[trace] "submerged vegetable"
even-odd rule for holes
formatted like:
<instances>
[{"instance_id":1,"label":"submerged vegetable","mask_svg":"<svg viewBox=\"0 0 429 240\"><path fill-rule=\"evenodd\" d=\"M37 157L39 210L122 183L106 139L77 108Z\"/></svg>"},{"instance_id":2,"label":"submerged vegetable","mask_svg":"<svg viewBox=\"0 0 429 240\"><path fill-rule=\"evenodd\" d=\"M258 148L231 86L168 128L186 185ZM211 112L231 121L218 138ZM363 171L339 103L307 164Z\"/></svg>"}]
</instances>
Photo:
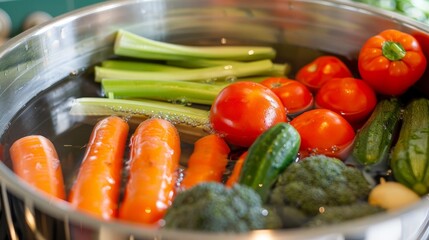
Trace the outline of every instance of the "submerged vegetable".
<instances>
[{"instance_id":1,"label":"submerged vegetable","mask_svg":"<svg viewBox=\"0 0 429 240\"><path fill-rule=\"evenodd\" d=\"M266 218L260 197L250 188L237 184L230 188L218 183L211 182L209 183L202 183L178 194L170 208L168 209L164 219L165 223L164 227L168 229L176 229L215 232L246 232L252 230L261 229L265 227L265 220Z\"/></svg>"},{"instance_id":2,"label":"submerged vegetable","mask_svg":"<svg viewBox=\"0 0 429 240\"><path fill-rule=\"evenodd\" d=\"M311 62L299 69L295 79L306 85L310 89L314 92L317 92L324 83L333 78L340 78L353 77L352 73L342 60L341 61L338 57L326 55L318 57Z\"/></svg>"},{"instance_id":3,"label":"submerged vegetable","mask_svg":"<svg viewBox=\"0 0 429 240\"><path fill-rule=\"evenodd\" d=\"M148 59L165 60L191 60L196 58L209 59L222 59L248 61L262 59L271 59L275 57L276 52L272 47L256 46L220 46L208 47L204 46L200 47L196 46L187 46L157 41L146 38L121 29L117 33L114 48L114 53L119 56L123 56Z\"/></svg>"},{"instance_id":4,"label":"submerged vegetable","mask_svg":"<svg viewBox=\"0 0 429 240\"><path fill-rule=\"evenodd\" d=\"M70 191L68 199L71 205L79 210L89 213L104 219L112 219L117 217L118 206L121 183L122 172L124 153L126 145L129 127L126 121L118 117L112 116L100 120L94 127L92 133L88 142L86 151L84 156L77 176Z\"/></svg>"},{"instance_id":5,"label":"submerged vegetable","mask_svg":"<svg viewBox=\"0 0 429 240\"><path fill-rule=\"evenodd\" d=\"M181 183L181 188L186 189L203 182L221 182L225 170L227 165L230 148L222 138L215 134L211 134L201 138L194 143L194 148L188 160L186 169L184 173L185 175Z\"/></svg>"},{"instance_id":6,"label":"submerged vegetable","mask_svg":"<svg viewBox=\"0 0 429 240\"><path fill-rule=\"evenodd\" d=\"M269 203L276 205L284 205L296 207L311 216L318 214L322 208L333 206L344 206L356 203L366 199L371 189L371 186L361 172L356 168L347 166L341 160L320 155L308 157L290 165L279 177L269 197Z\"/></svg>"},{"instance_id":7,"label":"submerged vegetable","mask_svg":"<svg viewBox=\"0 0 429 240\"><path fill-rule=\"evenodd\" d=\"M280 174L290 165L296 160L301 141L299 134L295 128L288 123L278 123L261 134L250 147L247 154L242 167L238 181L239 184L246 185L252 188L260 195L262 200L266 201L272 187L277 180Z\"/></svg>"},{"instance_id":8,"label":"submerged vegetable","mask_svg":"<svg viewBox=\"0 0 429 240\"><path fill-rule=\"evenodd\" d=\"M355 160L361 164L369 166L379 163L387 159L390 153L396 134L395 130L399 130L399 124L401 117L401 109L399 101L396 97L389 99L380 100L370 117L362 128L358 130L352 153Z\"/></svg>"},{"instance_id":9,"label":"submerged vegetable","mask_svg":"<svg viewBox=\"0 0 429 240\"><path fill-rule=\"evenodd\" d=\"M429 192L429 99L413 99L405 108L403 115L403 120L397 142L393 148L390 164L392 169L393 175L397 181L405 185L410 188L418 194L423 195Z\"/></svg>"},{"instance_id":10,"label":"submerged vegetable","mask_svg":"<svg viewBox=\"0 0 429 240\"><path fill-rule=\"evenodd\" d=\"M316 107L321 108L329 109L339 114L351 123L358 123L366 120L376 106L377 100L375 93L370 86L360 79L352 78L333 78L325 83L318 91L315 98Z\"/></svg>"},{"instance_id":11,"label":"submerged vegetable","mask_svg":"<svg viewBox=\"0 0 429 240\"><path fill-rule=\"evenodd\" d=\"M420 196L404 185L397 182L390 182L392 181L387 182L382 179L381 183L374 187L370 192L368 200L369 204L380 207L387 210L395 210L409 206L414 203L418 203L421 199Z\"/></svg>"},{"instance_id":12,"label":"submerged vegetable","mask_svg":"<svg viewBox=\"0 0 429 240\"><path fill-rule=\"evenodd\" d=\"M350 152L354 140L355 134L353 127L340 115L328 109L314 109L303 113L292 120L290 123L299 133L301 138L301 142L300 151L301 157L312 155L324 154L328 156L337 157L344 160Z\"/></svg>"},{"instance_id":13,"label":"submerged vegetable","mask_svg":"<svg viewBox=\"0 0 429 240\"><path fill-rule=\"evenodd\" d=\"M157 224L162 218L174 199L175 194L176 174L179 162L181 152L179 135L176 129L169 121L153 118L144 121L137 127L131 139L130 148L129 175L125 190L124 197L119 210L119 218L128 221L146 224Z\"/></svg>"},{"instance_id":14,"label":"submerged vegetable","mask_svg":"<svg viewBox=\"0 0 429 240\"><path fill-rule=\"evenodd\" d=\"M426 68L427 60L423 53L419 43L412 35L393 29L388 29L368 39L362 47L359 54L358 61L359 72L363 80L367 82L375 91L382 94L396 96L402 94L418 80L423 74Z\"/></svg>"},{"instance_id":15,"label":"submerged vegetable","mask_svg":"<svg viewBox=\"0 0 429 240\"><path fill-rule=\"evenodd\" d=\"M57 153L55 147L51 141L45 137L40 135L31 135L29 136L23 137L15 141L10 148L10 154L13 166L13 170L17 176L32 186L41 191L49 196L52 196L59 199L65 200L66 196L61 164Z\"/></svg>"},{"instance_id":16,"label":"submerged vegetable","mask_svg":"<svg viewBox=\"0 0 429 240\"><path fill-rule=\"evenodd\" d=\"M236 82L225 87L216 98L210 110L210 122L214 131L224 137L228 143L244 147L250 146L260 134L272 126L278 123L287 121L286 116L286 111L277 95L268 88L259 83L249 82Z\"/></svg>"}]
</instances>

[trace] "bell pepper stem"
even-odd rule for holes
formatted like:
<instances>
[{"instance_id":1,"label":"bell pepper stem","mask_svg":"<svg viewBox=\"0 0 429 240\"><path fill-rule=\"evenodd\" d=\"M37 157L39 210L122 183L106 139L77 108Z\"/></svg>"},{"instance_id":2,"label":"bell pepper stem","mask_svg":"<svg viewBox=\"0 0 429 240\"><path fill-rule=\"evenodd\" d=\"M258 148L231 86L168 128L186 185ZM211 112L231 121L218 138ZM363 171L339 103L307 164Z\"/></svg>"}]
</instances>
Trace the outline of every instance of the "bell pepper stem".
<instances>
[{"instance_id":1,"label":"bell pepper stem","mask_svg":"<svg viewBox=\"0 0 429 240\"><path fill-rule=\"evenodd\" d=\"M406 51L403 47L401 43L391 41L387 41L383 43L382 50L383 56L390 60L391 61L398 61L402 59L406 55Z\"/></svg>"}]
</instances>

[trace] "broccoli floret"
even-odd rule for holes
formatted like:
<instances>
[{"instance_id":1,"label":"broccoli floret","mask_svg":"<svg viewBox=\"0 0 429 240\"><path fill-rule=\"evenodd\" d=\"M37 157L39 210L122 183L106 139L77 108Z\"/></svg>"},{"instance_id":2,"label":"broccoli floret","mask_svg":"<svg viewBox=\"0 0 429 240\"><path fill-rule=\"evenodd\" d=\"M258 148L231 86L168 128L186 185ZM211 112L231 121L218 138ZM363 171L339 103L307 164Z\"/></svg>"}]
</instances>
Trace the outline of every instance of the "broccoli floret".
<instances>
[{"instance_id":1,"label":"broccoli floret","mask_svg":"<svg viewBox=\"0 0 429 240\"><path fill-rule=\"evenodd\" d=\"M169 209L168 209L164 218L165 223L164 227L171 229L180 229L197 230L215 232L244 232L256 229L261 229L265 227L267 211L263 207L261 197L252 189L243 185L235 184L231 189L219 183L210 182L197 185L178 194Z\"/></svg>"},{"instance_id":2,"label":"broccoli floret","mask_svg":"<svg viewBox=\"0 0 429 240\"><path fill-rule=\"evenodd\" d=\"M266 229L276 229L297 228L302 226L310 219L303 212L296 208L290 206L286 206L266 205L265 208L267 209L268 213L266 221Z\"/></svg>"},{"instance_id":3,"label":"broccoli floret","mask_svg":"<svg viewBox=\"0 0 429 240\"><path fill-rule=\"evenodd\" d=\"M383 209L369 204L366 202L358 202L350 205L336 206L332 206L324 208L319 214L314 217L308 222L304 225L310 227L321 226L338 223L348 220L350 220L367 216L385 211Z\"/></svg>"},{"instance_id":4,"label":"broccoli floret","mask_svg":"<svg viewBox=\"0 0 429 240\"><path fill-rule=\"evenodd\" d=\"M363 175L358 169L345 165L341 160L321 155L316 155L305 158L298 162L290 165L279 177L270 195L270 203L275 204L280 204L293 206L303 211L308 215L316 215L321 207L344 205L350 204L362 199L366 199L371 189L371 187Z\"/></svg>"}]
</instances>

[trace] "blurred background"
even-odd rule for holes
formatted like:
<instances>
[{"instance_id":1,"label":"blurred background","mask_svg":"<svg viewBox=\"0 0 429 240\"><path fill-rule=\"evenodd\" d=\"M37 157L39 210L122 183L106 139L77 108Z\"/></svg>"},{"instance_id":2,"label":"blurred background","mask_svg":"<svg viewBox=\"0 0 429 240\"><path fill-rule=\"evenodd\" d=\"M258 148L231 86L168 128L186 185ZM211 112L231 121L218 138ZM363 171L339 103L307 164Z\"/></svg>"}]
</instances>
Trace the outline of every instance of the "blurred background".
<instances>
[{"instance_id":1,"label":"blurred background","mask_svg":"<svg viewBox=\"0 0 429 240\"><path fill-rule=\"evenodd\" d=\"M102 0L0 0L0 45L8 39L31 27L44 22L54 17L82 7L104 1ZM386 10L398 12L422 22L429 24L429 0L349 0L352 1L359 2L375 6Z\"/></svg>"},{"instance_id":2,"label":"blurred background","mask_svg":"<svg viewBox=\"0 0 429 240\"><path fill-rule=\"evenodd\" d=\"M0 41L3 42L8 39L33 26L41 23L54 17L79 8L99 2L104 0L0 0Z\"/></svg>"}]
</instances>

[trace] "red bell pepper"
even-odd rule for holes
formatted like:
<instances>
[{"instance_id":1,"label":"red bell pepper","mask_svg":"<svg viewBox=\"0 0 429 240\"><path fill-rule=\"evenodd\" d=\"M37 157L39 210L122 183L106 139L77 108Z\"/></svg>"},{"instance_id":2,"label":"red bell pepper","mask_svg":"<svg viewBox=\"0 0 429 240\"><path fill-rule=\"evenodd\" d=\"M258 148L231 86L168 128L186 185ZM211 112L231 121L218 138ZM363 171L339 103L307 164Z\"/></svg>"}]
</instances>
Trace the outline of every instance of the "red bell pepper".
<instances>
[{"instance_id":1,"label":"red bell pepper","mask_svg":"<svg viewBox=\"0 0 429 240\"><path fill-rule=\"evenodd\" d=\"M388 29L368 39L364 44L360 51L358 61L358 66L361 77L366 82L377 92L381 94L396 96L402 94L416 82L423 74L426 68L427 61L422 51L420 44L412 35L396 30Z\"/></svg>"}]
</instances>

